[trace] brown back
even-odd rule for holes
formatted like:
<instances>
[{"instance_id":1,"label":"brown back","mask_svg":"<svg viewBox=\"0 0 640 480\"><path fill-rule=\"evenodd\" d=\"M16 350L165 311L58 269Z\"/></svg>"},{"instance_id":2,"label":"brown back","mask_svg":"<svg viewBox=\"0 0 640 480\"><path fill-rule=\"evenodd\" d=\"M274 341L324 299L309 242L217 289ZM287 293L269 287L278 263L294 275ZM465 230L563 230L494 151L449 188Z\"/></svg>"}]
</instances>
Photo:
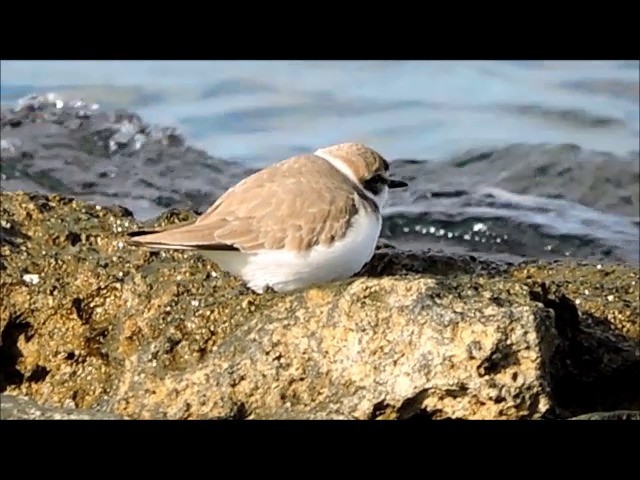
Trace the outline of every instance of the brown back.
<instances>
[{"instance_id":1,"label":"brown back","mask_svg":"<svg viewBox=\"0 0 640 480\"><path fill-rule=\"evenodd\" d=\"M371 202L358 202L358 195L354 194L352 182L325 160L313 154L307 154L290 158L247 177L222 195L195 223L165 231L137 237L135 242L162 247L178 246L185 248L216 250L233 248L246 252L250 252L262 249L281 249L304 250L316 245L327 245L345 235L351 219L356 213L359 205L372 209Z\"/></svg>"}]
</instances>

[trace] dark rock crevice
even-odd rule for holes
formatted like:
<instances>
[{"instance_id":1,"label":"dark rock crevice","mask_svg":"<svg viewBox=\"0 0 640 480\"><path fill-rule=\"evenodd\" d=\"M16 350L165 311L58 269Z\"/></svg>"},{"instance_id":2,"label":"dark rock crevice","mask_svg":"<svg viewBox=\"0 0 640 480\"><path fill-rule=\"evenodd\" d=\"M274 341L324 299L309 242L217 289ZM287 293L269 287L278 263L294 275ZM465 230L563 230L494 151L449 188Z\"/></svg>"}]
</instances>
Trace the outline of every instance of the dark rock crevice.
<instances>
[{"instance_id":1,"label":"dark rock crevice","mask_svg":"<svg viewBox=\"0 0 640 480\"><path fill-rule=\"evenodd\" d=\"M607 319L580 310L574 300L561 291L550 292L547 283L540 283L537 288L530 289L530 299L552 310L555 318L555 327L561 342L547 363L549 369L548 373L555 411L549 413L548 417L566 418L598 411L631 410L640 410L640 350L636 341L618 332Z\"/></svg>"},{"instance_id":2,"label":"dark rock crevice","mask_svg":"<svg viewBox=\"0 0 640 480\"><path fill-rule=\"evenodd\" d=\"M397 413L397 419L402 420L431 420L437 412L429 412L423 408L423 403L429 394L429 389L427 388L421 390L405 400L402 403L398 408Z\"/></svg>"},{"instance_id":3,"label":"dark rock crevice","mask_svg":"<svg viewBox=\"0 0 640 480\"><path fill-rule=\"evenodd\" d=\"M20 316L16 315L9 318L0 335L0 393L5 392L9 386L19 386L26 380L24 375L17 366L20 359L23 355L18 346L19 337L28 333L32 325Z\"/></svg>"}]
</instances>

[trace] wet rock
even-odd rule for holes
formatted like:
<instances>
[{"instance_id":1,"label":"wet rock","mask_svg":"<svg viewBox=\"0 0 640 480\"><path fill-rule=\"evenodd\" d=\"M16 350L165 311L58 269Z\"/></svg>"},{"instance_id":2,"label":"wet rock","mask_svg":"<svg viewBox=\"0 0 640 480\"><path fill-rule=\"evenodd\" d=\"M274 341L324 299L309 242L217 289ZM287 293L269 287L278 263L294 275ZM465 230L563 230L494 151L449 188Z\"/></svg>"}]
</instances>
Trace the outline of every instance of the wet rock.
<instances>
[{"instance_id":1,"label":"wet rock","mask_svg":"<svg viewBox=\"0 0 640 480\"><path fill-rule=\"evenodd\" d=\"M511 192L514 196L504 199L516 205L520 202L525 206L528 202L537 200L541 202L544 198L570 201L605 212L635 218L640 216L640 155L637 150L620 157L611 153L588 150L572 144L512 144L501 148L469 150L445 161L409 160L395 160L394 167L401 178L410 182L418 178L423 178L427 181L418 188L394 192L393 198L397 201L406 197L411 197L418 201L470 200L469 195L478 194L488 187Z\"/></svg>"},{"instance_id":2,"label":"wet rock","mask_svg":"<svg viewBox=\"0 0 640 480\"><path fill-rule=\"evenodd\" d=\"M640 260L640 159L637 151L622 156L583 149L576 145L514 144L500 148L471 150L445 161L398 160L393 163L394 171L412 187L391 193L383 233L390 239L401 238L404 246L425 245L459 249L467 252L507 254L540 259L572 258L599 261L629 262L637 265Z\"/></svg>"},{"instance_id":3,"label":"wet rock","mask_svg":"<svg viewBox=\"0 0 640 480\"><path fill-rule=\"evenodd\" d=\"M620 410L622 411L604 412L597 412L586 414L571 418L571 420L640 420L640 411L630 411Z\"/></svg>"},{"instance_id":4,"label":"wet rock","mask_svg":"<svg viewBox=\"0 0 640 480\"><path fill-rule=\"evenodd\" d=\"M153 217L169 206L204 210L210 202L230 186L248 174L250 170L236 163L217 159L200 150L187 146L178 129L147 124L138 114L122 109L111 111L102 110L98 104L87 104L81 100L69 100L58 94L49 93L44 95L32 95L17 102L15 107L2 106L0 129L2 136L2 189L6 191L21 190L72 195L103 205L126 204L142 217Z\"/></svg>"},{"instance_id":5,"label":"wet rock","mask_svg":"<svg viewBox=\"0 0 640 480\"><path fill-rule=\"evenodd\" d=\"M640 410L640 393L634 385L640 363L638 323L638 269L627 266L528 262L498 262L479 257L424 251L406 252L383 242L370 264L354 278L287 294L256 294L196 253L139 251L124 244L125 232L142 226L127 209L100 207L59 195L2 193L0 206L4 240L0 252L4 267L0 279L3 298L11 299L0 304L0 391L63 408L89 409L130 418L274 418L443 419L568 418L588 412L611 410ZM151 224L167 224L192 218L194 212L173 210Z\"/></svg>"}]
</instances>

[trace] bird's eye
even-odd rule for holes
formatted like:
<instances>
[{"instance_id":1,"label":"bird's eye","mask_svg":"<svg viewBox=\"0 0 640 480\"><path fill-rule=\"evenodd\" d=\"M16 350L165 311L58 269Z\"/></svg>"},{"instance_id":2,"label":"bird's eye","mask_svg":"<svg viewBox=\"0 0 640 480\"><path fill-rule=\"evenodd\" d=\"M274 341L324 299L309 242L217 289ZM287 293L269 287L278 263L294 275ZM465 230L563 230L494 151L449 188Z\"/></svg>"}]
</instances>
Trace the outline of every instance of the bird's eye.
<instances>
[{"instance_id":1,"label":"bird's eye","mask_svg":"<svg viewBox=\"0 0 640 480\"><path fill-rule=\"evenodd\" d=\"M366 180L363 184L363 188L375 195L378 195L382 190L384 186L387 182L385 178L381 174L377 174Z\"/></svg>"}]
</instances>

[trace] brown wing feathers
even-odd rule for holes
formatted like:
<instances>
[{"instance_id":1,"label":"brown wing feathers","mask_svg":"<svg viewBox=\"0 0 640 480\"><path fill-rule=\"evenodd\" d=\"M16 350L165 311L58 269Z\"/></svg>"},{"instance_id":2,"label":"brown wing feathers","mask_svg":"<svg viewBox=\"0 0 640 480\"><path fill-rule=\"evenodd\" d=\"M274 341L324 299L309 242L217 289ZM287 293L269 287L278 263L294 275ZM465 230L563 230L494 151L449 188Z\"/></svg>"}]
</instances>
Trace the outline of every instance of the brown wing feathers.
<instances>
[{"instance_id":1,"label":"brown wing feathers","mask_svg":"<svg viewBox=\"0 0 640 480\"><path fill-rule=\"evenodd\" d=\"M324 160L314 155L306 155L293 158L252 175L222 195L195 223L154 232L142 231L129 233L130 243L158 248L194 249L203 250L239 250L248 252L263 249L276 249L283 248L301 250L320 244L326 245L346 232L351 216L356 213L356 205L350 181Z\"/></svg>"}]
</instances>

